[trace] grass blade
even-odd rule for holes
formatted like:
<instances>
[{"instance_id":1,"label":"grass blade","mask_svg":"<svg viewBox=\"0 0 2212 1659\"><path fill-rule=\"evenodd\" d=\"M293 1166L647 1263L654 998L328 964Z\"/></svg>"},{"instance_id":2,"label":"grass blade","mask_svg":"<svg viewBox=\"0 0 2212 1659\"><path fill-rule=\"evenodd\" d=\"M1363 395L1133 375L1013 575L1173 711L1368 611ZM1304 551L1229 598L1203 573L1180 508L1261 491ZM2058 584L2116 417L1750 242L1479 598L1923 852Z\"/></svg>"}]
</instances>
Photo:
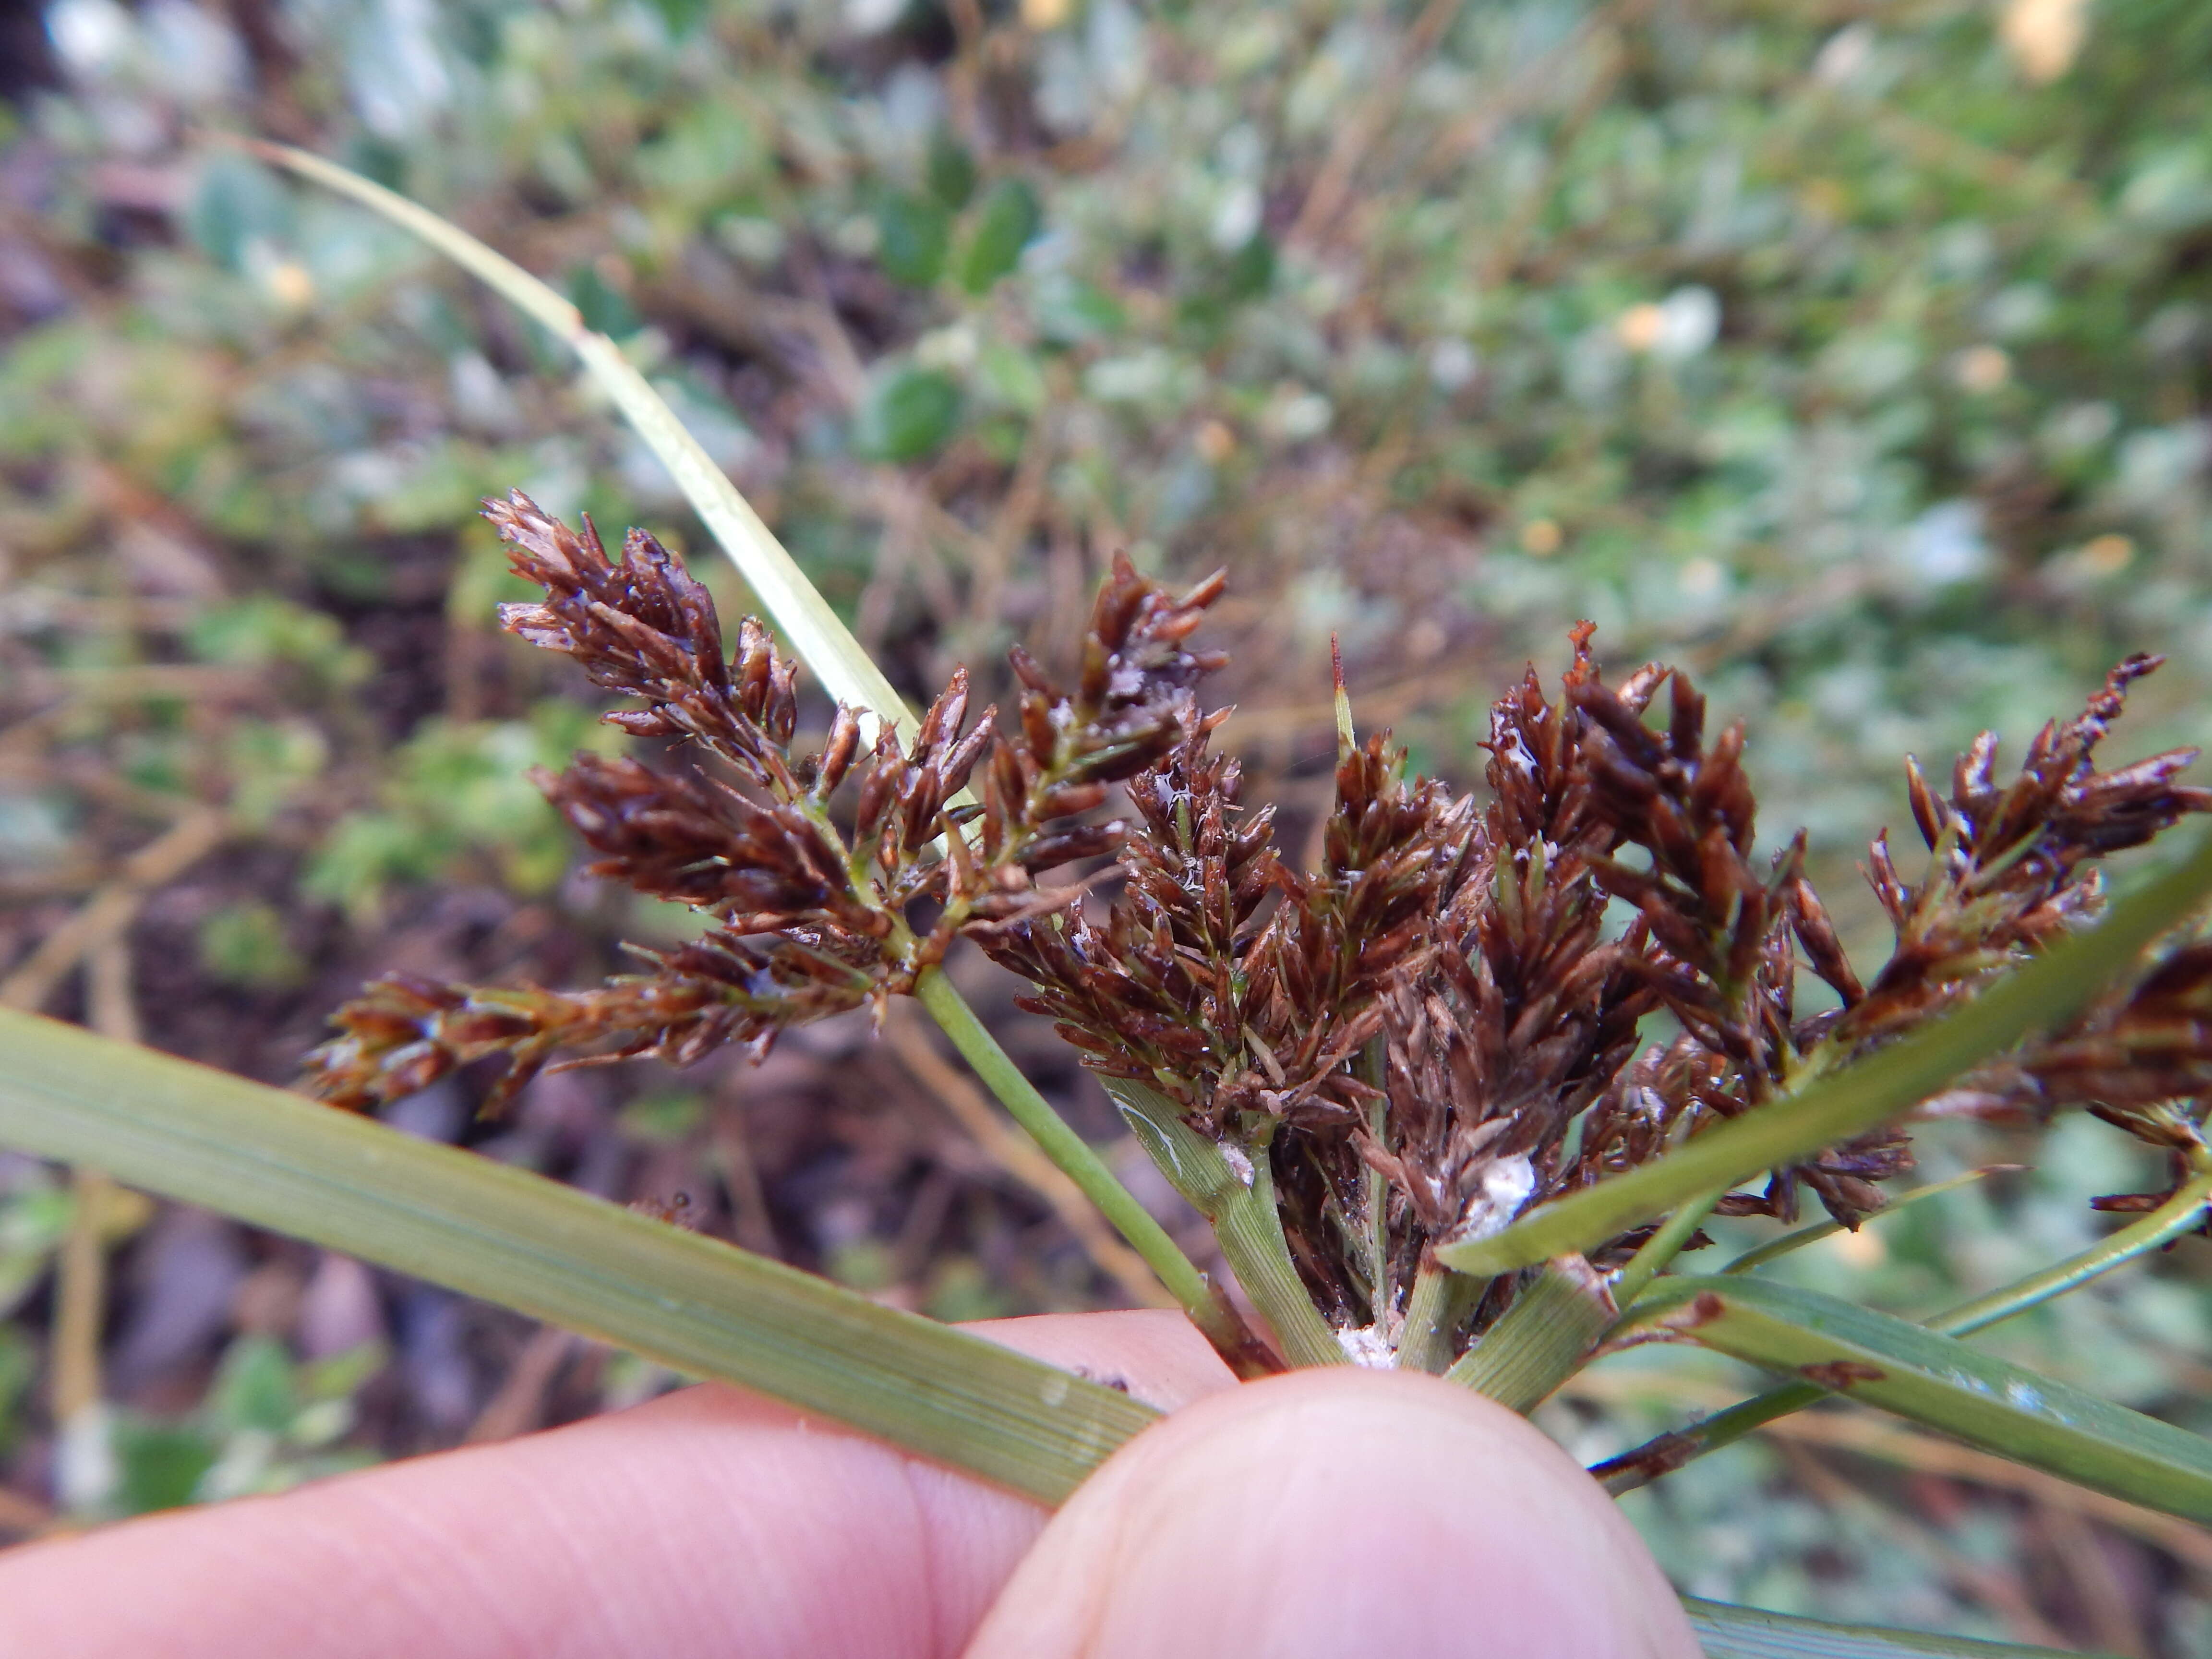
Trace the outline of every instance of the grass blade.
<instances>
[{"instance_id":1,"label":"grass blade","mask_svg":"<svg viewBox=\"0 0 2212 1659\"><path fill-rule=\"evenodd\" d=\"M1050 1504L1157 1414L1124 1395L918 1316L884 1308L807 1273L644 1217L532 1174L387 1128L270 1087L34 1016L0 1010L0 1145L65 1162L97 1163L125 1184L212 1209L499 1304L629 1349L687 1373L738 1383Z\"/></svg>"},{"instance_id":2,"label":"grass blade","mask_svg":"<svg viewBox=\"0 0 2212 1659\"><path fill-rule=\"evenodd\" d=\"M2157 1250L2203 1224L2207 1202L2212 1202L2212 1173L2196 1176L2157 1210L2115 1231L2087 1249L2014 1283L1960 1304L1925 1322L1927 1328L1950 1336L1966 1336L2074 1290L2149 1251ZM1784 1385L1675 1430L1595 1467L1593 1471L1615 1495L1638 1487L1779 1418L1826 1398L1826 1391L1808 1382ZM1739 1271L1740 1261L1722 1270L1731 1274Z\"/></svg>"},{"instance_id":3,"label":"grass blade","mask_svg":"<svg viewBox=\"0 0 2212 1659\"><path fill-rule=\"evenodd\" d=\"M1662 1280L1632 1311L1637 1324L1667 1323L1705 1346L1881 1407L2003 1456L2119 1498L2202 1523L2212 1520L2212 1442L1974 1349L1954 1338L1830 1297L1753 1278L1688 1276Z\"/></svg>"},{"instance_id":4,"label":"grass blade","mask_svg":"<svg viewBox=\"0 0 2212 1659\"><path fill-rule=\"evenodd\" d=\"M1862 1061L1702 1134L1673 1153L1533 1211L1496 1235L1439 1249L1438 1258L1462 1273L1493 1275L1573 1252L1585 1252L1717 1187L1730 1186L1870 1129L1902 1115L1972 1066L2075 1012L2212 892L2212 836L2206 836L2184 860L2113 906L2100 925L2046 951L1970 1004Z\"/></svg>"},{"instance_id":5,"label":"grass blade","mask_svg":"<svg viewBox=\"0 0 2212 1659\"><path fill-rule=\"evenodd\" d=\"M1838 1624L1685 1596L1682 1603L1708 1659L2060 1659L2059 1650L1947 1637L1887 1628Z\"/></svg>"}]
</instances>

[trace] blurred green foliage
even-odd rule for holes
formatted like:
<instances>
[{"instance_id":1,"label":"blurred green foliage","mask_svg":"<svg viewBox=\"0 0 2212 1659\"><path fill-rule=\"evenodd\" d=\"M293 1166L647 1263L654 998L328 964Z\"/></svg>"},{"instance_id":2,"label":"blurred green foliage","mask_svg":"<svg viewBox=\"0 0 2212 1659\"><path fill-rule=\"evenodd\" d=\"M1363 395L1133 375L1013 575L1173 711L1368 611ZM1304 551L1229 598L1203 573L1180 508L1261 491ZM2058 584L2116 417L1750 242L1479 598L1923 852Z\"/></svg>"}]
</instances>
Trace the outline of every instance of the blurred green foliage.
<instances>
[{"instance_id":1,"label":"blurred green foliage","mask_svg":"<svg viewBox=\"0 0 2212 1659\"><path fill-rule=\"evenodd\" d=\"M209 972L220 981L252 988L283 988L299 984L306 976L306 966L286 937L282 913L268 902L248 901L228 905L210 914L200 925L198 942L201 957Z\"/></svg>"},{"instance_id":2,"label":"blurred green foliage","mask_svg":"<svg viewBox=\"0 0 2212 1659\"><path fill-rule=\"evenodd\" d=\"M15 196L0 243L14 322L0 351L0 639L52 734L54 766L0 770L0 877L58 880L114 814L214 797L298 879L196 923L207 972L239 986L289 982L295 908L333 906L363 935L436 882L495 883L558 904L571 847L523 774L603 739L579 690L488 632L489 605L514 593L470 508L518 483L550 508L702 543L666 480L548 343L391 229L187 132L258 130L308 141L461 221L556 283L641 365L909 689L1017 639L1065 648L1091 572L1112 550L1184 574L1230 566L1232 726L1259 770L1297 775L1328 750L1326 644L1342 636L1362 718L1396 723L1425 764L1471 775L1486 701L1526 657L1555 664L1578 616L1615 664L1662 653L1694 667L1724 717L1744 717L1772 839L1804 823L1856 945L1880 936L1847 866L1873 830L1903 818L1898 757L1943 758L1983 725L2018 744L2131 649L2171 653L2123 736L2131 750L2203 738L2212 672L2212 9L2182 0L1789 7L1558 0L1443 6L1042 0L1005 5L296 0L265 40L218 7L55 0L47 14L65 88L29 97L0 134ZM1704 1594L1997 1633L1970 1577L1781 1484L1775 1452L1747 1445L1637 1501L1686 1585ZM2069 1127L2036 1176L1923 1206L1857 1247L1823 1243L1786 1270L1911 1313L2079 1243L2118 1138ZM2212 1310L2185 1259L1993 1332L1992 1344L2132 1402L2189 1416ZM123 1509L277 1477L331 1443L297 1425L330 1396L264 1349L234 1349L204 1420L116 1431ZM53 1193L0 1200L0 1279L51 1249ZM1961 1560L2012 1559L2033 1512L1970 1505L1945 1536ZM1004 1305L971 1261L925 1275L930 1310L965 1316ZM2150 1639L2185 1651L2205 1603L2182 1588L2154 1597ZM840 1276L879 1288L904 1269L867 1238L834 1253ZM632 1108L639 1141L687 1132L674 1096ZM1990 1155L1937 1139L1933 1165ZM1619 1444L1635 1416L1578 1431Z\"/></svg>"},{"instance_id":3,"label":"blurred green foliage","mask_svg":"<svg viewBox=\"0 0 2212 1659\"><path fill-rule=\"evenodd\" d=\"M339 1445L356 1424L355 1393L389 1358L374 1345L309 1364L297 1364L273 1338L248 1335L228 1345L200 1409L180 1419L97 1407L71 1425L64 1436L63 1485L76 1519L113 1519L198 1502L267 1493L375 1462L374 1455Z\"/></svg>"},{"instance_id":4,"label":"blurred green foliage","mask_svg":"<svg viewBox=\"0 0 2212 1659\"><path fill-rule=\"evenodd\" d=\"M526 720L495 722L426 721L390 755L379 806L340 817L301 875L303 892L339 904L362 920L374 917L389 882L468 875L470 854L488 862L489 873L521 895L539 896L553 886L568 866L573 852L566 829L532 780L533 769L561 768L578 750L616 751L619 735L598 723L594 709L568 699L536 703Z\"/></svg>"}]
</instances>

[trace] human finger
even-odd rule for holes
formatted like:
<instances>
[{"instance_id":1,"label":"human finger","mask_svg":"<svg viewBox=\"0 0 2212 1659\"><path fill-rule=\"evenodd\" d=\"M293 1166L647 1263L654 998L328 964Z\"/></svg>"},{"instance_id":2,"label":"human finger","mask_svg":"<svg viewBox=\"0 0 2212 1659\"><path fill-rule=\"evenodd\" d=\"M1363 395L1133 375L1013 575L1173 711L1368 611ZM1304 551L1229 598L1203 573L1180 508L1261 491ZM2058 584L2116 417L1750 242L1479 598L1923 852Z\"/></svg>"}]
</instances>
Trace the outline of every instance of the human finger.
<instances>
[{"instance_id":1,"label":"human finger","mask_svg":"<svg viewBox=\"0 0 2212 1659\"><path fill-rule=\"evenodd\" d=\"M1377 1652L1420 1659L1698 1659L1700 1650L1665 1579L1614 1505L1577 1465L1515 1413L1436 1378L1346 1369L1297 1372L1200 1401L1127 1444L1054 1516L987 1617L967 1659L1304 1659Z\"/></svg>"},{"instance_id":2,"label":"human finger","mask_svg":"<svg viewBox=\"0 0 2212 1659\"><path fill-rule=\"evenodd\" d=\"M632 1410L510 1442L422 1458L270 1497L168 1514L0 1555L0 1655L105 1659L159 1653L174 1659L387 1659L395 1652L434 1659L654 1659L954 1655L1043 1521L1030 1502L732 1389L701 1386ZM981 1334L1087 1371L1165 1406L1229 1378L1180 1315L1141 1312L996 1322Z\"/></svg>"}]
</instances>

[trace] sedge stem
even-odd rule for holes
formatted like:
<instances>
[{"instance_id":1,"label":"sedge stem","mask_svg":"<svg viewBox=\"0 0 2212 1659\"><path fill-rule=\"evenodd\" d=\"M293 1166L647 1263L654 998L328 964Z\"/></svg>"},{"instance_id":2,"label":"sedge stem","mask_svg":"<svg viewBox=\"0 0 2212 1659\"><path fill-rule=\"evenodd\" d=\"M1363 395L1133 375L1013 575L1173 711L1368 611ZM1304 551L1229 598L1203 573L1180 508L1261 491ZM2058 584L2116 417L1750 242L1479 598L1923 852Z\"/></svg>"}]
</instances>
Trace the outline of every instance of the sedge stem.
<instances>
[{"instance_id":1,"label":"sedge stem","mask_svg":"<svg viewBox=\"0 0 2212 1659\"><path fill-rule=\"evenodd\" d=\"M1144 1150L1176 1188L1209 1223L1238 1282L1272 1330L1285 1359L1297 1367L1351 1363L1332 1326L1316 1309L1291 1261L1276 1206L1269 1149L1255 1146L1234 1164L1222 1146L1185 1123L1178 1106L1161 1092L1133 1079L1107 1077L1101 1079Z\"/></svg>"},{"instance_id":2,"label":"sedge stem","mask_svg":"<svg viewBox=\"0 0 2212 1659\"><path fill-rule=\"evenodd\" d=\"M1499 1320L1444 1374L1446 1380L1461 1383L1523 1414L1534 1410L1576 1369L1616 1318L1619 1308L1601 1275L1579 1256L1566 1256L1547 1263Z\"/></svg>"},{"instance_id":3,"label":"sedge stem","mask_svg":"<svg viewBox=\"0 0 2212 1659\"><path fill-rule=\"evenodd\" d=\"M939 1024L971 1067L1052 1164L1069 1177L1136 1252L1232 1370L1247 1377L1277 1370L1234 1309L1090 1146L1042 1097L939 970L933 968L920 975L914 994Z\"/></svg>"},{"instance_id":4,"label":"sedge stem","mask_svg":"<svg viewBox=\"0 0 2212 1659\"><path fill-rule=\"evenodd\" d=\"M1442 1375L1453 1363L1459 1331L1491 1281L1456 1273L1430 1261L1419 1268L1407 1301L1395 1358L1399 1368Z\"/></svg>"},{"instance_id":5,"label":"sedge stem","mask_svg":"<svg viewBox=\"0 0 2212 1659\"><path fill-rule=\"evenodd\" d=\"M1678 1255L1726 1192L1723 1187L1691 1200L1674 1211L1616 1275L1612 1287L1617 1302L1624 1308L1631 1304L1656 1275Z\"/></svg>"}]
</instances>

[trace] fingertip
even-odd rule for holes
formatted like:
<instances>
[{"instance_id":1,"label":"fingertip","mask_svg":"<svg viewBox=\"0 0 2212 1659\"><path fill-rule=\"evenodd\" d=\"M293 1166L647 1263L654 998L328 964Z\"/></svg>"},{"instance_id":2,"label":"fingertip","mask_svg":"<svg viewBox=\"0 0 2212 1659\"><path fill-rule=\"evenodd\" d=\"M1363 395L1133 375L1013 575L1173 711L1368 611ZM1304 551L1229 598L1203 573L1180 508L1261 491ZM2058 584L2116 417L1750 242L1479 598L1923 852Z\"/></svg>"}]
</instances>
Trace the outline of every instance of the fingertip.
<instances>
[{"instance_id":1,"label":"fingertip","mask_svg":"<svg viewBox=\"0 0 2212 1659\"><path fill-rule=\"evenodd\" d=\"M1413 1659L1476 1652L1504 1659L1697 1659L1699 1651L1675 1598L1632 1530L1588 1475L1522 1418L1431 1377L1347 1371L1296 1373L1204 1400L1131 1443L1055 1516L997 1601L969 1652L971 1659L1265 1655L1273 1659L1386 1650Z\"/></svg>"},{"instance_id":2,"label":"fingertip","mask_svg":"<svg viewBox=\"0 0 2212 1659\"><path fill-rule=\"evenodd\" d=\"M0 1655L63 1652L91 1659L155 1652L185 1659L349 1659L413 1651L452 1659L678 1659L690 1655L769 1659L933 1659L957 1650L1042 1522L1028 1502L733 1390L708 1386L569 1428L385 1468L266 1498L147 1518L0 1559Z\"/></svg>"},{"instance_id":3,"label":"fingertip","mask_svg":"<svg viewBox=\"0 0 2212 1659\"><path fill-rule=\"evenodd\" d=\"M1032 1503L758 1397L708 1385L560 1430L388 1466L270 1497L146 1518L82 1537L0 1553L0 1658L59 1652L86 1659L157 1652L179 1659L351 1659L414 1651L450 1659L608 1659L747 1656L749 1659L936 1659L958 1650L1044 1519ZM1167 1406L1229 1380L1205 1343L1176 1316L1139 1313L1011 1322L985 1334Z\"/></svg>"}]
</instances>

